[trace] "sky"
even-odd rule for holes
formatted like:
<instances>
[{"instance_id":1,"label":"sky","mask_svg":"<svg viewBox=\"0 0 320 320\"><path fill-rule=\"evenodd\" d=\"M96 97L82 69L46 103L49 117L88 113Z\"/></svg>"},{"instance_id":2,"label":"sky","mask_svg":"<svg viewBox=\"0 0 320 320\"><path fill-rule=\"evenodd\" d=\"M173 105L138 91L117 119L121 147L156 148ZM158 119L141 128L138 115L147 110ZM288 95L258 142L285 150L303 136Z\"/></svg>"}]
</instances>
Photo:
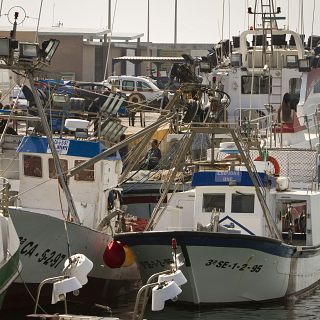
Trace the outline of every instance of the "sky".
<instances>
[{"instance_id":1,"label":"sky","mask_svg":"<svg viewBox=\"0 0 320 320\"><path fill-rule=\"evenodd\" d=\"M216 43L222 38L227 38L231 35L237 35L253 23L248 21L246 11L247 2L253 8L255 0L177 0L177 43ZM108 12L109 0L43 0L42 11L40 22L40 27L48 27L62 22L64 27L87 28L106 28L108 24ZM114 33L144 33L143 41L147 41L147 8L148 0L111 0L112 6L111 13ZM150 31L149 35L150 41L155 43L159 42L170 43L174 42L174 8L175 0L149 0L150 6ZM319 17L320 11L320 0L277 0L276 5L282 8L281 16L289 17L289 28L299 32L299 4L303 1L304 11L304 34L311 35L313 16L313 7L315 2L315 20L313 28L315 36L320 34L320 21ZM41 0L1 0L2 8L0 19L0 27L9 25L7 14L12 7L19 6L24 8L27 16L23 23L24 26L37 26ZM284 20L280 25L288 25L288 20Z\"/></svg>"}]
</instances>

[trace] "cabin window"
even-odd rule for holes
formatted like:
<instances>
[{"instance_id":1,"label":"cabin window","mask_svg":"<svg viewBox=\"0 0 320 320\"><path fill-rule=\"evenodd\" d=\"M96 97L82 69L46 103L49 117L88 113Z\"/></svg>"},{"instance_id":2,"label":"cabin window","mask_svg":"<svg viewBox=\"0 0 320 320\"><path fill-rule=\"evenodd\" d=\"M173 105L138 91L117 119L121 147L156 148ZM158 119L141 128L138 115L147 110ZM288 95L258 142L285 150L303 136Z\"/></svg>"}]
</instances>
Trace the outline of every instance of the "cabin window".
<instances>
[{"instance_id":1,"label":"cabin window","mask_svg":"<svg viewBox=\"0 0 320 320\"><path fill-rule=\"evenodd\" d=\"M49 158L48 160L49 168L49 178L53 179L57 179L55 167L53 158ZM65 174L68 170L68 161L64 159L60 159L61 166L62 168L62 170Z\"/></svg>"},{"instance_id":2,"label":"cabin window","mask_svg":"<svg viewBox=\"0 0 320 320\"><path fill-rule=\"evenodd\" d=\"M289 81L289 93L292 94L300 94L300 92L302 80L301 78L291 78Z\"/></svg>"},{"instance_id":3,"label":"cabin window","mask_svg":"<svg viewBox=\"0 0 320 320\"><path fill-rule=\"evenodd\" d=\"M254 194L232 194L232 199L231 212L234 213L254 213Z\"/></svg>"},{"instance_id":4,"label":"cabin window","mask_svg":"<svg viewBox=\"0 0 320 320\"><path fill-rule=\"evenodd\" d=\"M73 178L77 181L94 181L94 167L93 165L75 174L75 178ZM77 166L86 161L82 160L75 160L75 166Z\"/></svg>"},{"instance_id":5,"label":"cabin window","mask_svg":"<svg viewBox=\"0 0 320 320\"><path fill-rule=\"evenodd\" d=\"M253 89L252 86L252 76L242 76L241 81L241 86L242 94L251 94L251 87L252 89L252 94L267 94L271 93L272 80L273 79L266 76L254 76L253 79Z\"/></svg>"},{"instance_id":6,"label":"cabin window","mask_svg":"<svg viewBox=\"0 0 320 320\"><path fill-rule=\"evenodd\" d=\"M215 194L203 194L203 212L211 212L215 209L216 211L225 212L225 194L221 193L217 193Z\"/></svg>"},{"instance_id":7,"label":"cabin window","mask_svg":"<svg viewBox=\"0 0 320 320\"><path fill-rule=\"evenodd\" d=\"M37 156L25 155L23 156L24 174L25 176L40 177L42 177L42 161L41 157Z\"/></svg>"},{"instance_id":8,"label":"cabin window","mask_svg":"<svg viewBox=\"0 0 320 320\"><path fill-rule=\"evenodd\" d=\"M122 83L122 90L127 91L134 91L134 81L123 80Z\"/></svg>"},{"instance_id":9,"label":"cabin window","mask_svg":"<svg viewBox=\"0 0 320 320\"><path fill-rule=\"evenodd\" d=\"M148 84L141 81L137 81L137 91L152 91L152 89Z\"/></svg>"}]
</instances>

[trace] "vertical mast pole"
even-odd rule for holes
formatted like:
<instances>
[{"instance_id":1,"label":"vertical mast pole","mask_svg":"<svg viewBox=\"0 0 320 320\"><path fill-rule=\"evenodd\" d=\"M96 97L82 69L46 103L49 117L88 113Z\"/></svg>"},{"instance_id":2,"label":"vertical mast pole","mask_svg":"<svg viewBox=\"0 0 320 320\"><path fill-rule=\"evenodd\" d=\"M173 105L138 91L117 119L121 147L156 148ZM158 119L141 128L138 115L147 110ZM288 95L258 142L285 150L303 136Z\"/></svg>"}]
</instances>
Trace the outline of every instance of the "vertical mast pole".
<instances>
[{"instance_id":1,"label":"vertical mast pole","mask_svg":"<svg viewBox=\"0 0 320 320\"><path fill-rule=\"evenodd\" d=\"M79 223L79 218L77 214L76 208L72 198L70 190L67 184L66 176L63 172L59 157L55 146L47 119L40 101L40 99L34 85L34 81L32 72L28 72L27 75L34 98L35 103L37 107L40 118L41 118L43 127L48 140L48 144L51 150L55 166L56 172L58 176L58 179L63 190L65 194L68 205L69 212L68 213L68 218L70 214L76 222Z\"/></svg>"}]
</instances>

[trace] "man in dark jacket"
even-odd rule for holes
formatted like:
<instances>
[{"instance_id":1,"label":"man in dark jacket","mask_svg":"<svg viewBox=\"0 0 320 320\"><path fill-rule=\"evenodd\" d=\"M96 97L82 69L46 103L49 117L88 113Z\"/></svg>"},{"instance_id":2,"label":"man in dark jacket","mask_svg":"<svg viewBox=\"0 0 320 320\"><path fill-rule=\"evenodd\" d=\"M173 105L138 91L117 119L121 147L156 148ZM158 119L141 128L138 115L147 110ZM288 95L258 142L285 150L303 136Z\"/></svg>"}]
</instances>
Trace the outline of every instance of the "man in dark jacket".
<instances>
[{"instance_id":1,"label":"man in dark jacket","mask_svg":"<svg viewBox=\"0 0 320 320\"><path fill-rule=\"evenodd\" d=\"M158 140L154 139L151 143L151 147L148 151L145 157L145 163L147 167L148 170L152 170L153 169L158 165L159 161L161 158L161 152L158 146Z\"/></svg>"}]
</instances>

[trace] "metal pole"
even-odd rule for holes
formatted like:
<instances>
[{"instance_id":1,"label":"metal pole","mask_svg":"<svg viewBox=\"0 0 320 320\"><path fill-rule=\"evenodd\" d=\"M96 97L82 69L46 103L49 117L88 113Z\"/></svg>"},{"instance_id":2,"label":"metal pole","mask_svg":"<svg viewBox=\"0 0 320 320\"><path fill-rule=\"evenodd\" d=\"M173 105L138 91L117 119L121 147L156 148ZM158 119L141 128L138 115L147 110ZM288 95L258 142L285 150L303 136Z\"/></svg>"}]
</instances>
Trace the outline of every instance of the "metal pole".
<instances>
[{"instance_id":1,"label":"metal pole","mask_svg":"<svg viewBox=\"0 0 320 320\"><path fill-rule=\"evenodd\" d=\"M176 48L177 40L177 0L175 0L175 16L174 20L175 18L174 23L174 48Z\"/></svg>"},{"instance_id":2,"label":"metal pole","mask_svg":"<svg viewBox=\"0 0 320 320\"><path fill-rule=\"evenodd\" d=\"M113 0L109 0L108 7L108 29L111 30L111 1Z\"/></svg>"},{"instance_id":3,"label":"metal pole","mask_svg":"<svg viewBox=\"0 0 320 320\"><path fill-rule=\"evenodd\" d=\"M35 35L35 40L33 41L37 42L38 40L38 33L40 21L41 15L42 10L43 0L41 0L39 12L37 24L36 34Z\"/></svg>"},{"instance_id":4,"label":"metal pole","mask_svg":"<svg viewBox=\"0 0 320 320\"><path fill-rule=\"evenodd\" d=\"M36 90L34 85L34 81L32 73L28 73L28 78L30 85L38 111L40 118L41 118L43 127L48 140L48 144L52 153L53 158L57 175L61 186L65 194L71 216L74 218L76 223L79 223L79 218L77 214L76 208L72 198L71 193L67 184L67 179L63 171L57 151L55 146L47 119L44 111L41 104L39 96Z\"/></svg>"}]
</instances>

